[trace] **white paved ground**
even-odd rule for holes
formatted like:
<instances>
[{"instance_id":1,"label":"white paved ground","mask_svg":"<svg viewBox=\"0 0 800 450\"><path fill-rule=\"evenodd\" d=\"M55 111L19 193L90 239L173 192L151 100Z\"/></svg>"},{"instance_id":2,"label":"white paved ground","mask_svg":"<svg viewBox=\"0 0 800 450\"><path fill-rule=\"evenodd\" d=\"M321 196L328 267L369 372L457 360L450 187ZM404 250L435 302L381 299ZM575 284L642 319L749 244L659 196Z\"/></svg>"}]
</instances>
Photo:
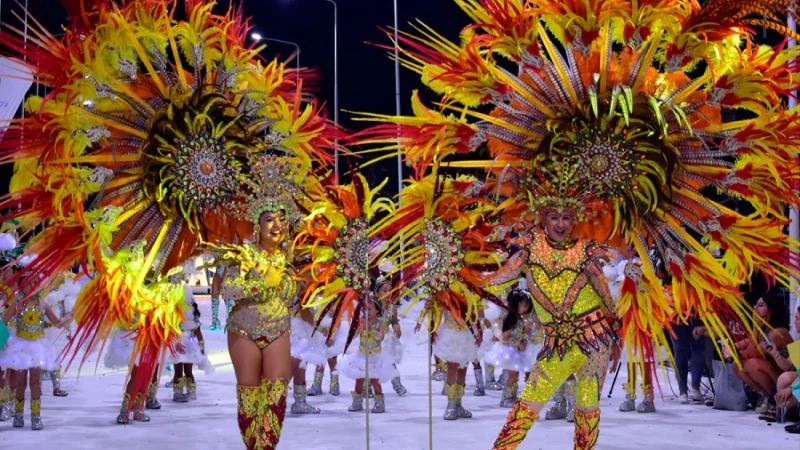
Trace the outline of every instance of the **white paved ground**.
<instances>
[{"instance_id":1,"label":"white paved ground","mask_svg":"<svg viewBox=\"0 0 800 450\"><path fill-rule=\"evenodd\" d=\"M85 449L243 449L236 424L235 378L225 347L224 334L204 330L212 361L218 369L211 376L197 375L199 400L188 404L172 404L170 390L162 388L158 396L164 408L150 412L153 422L120 426L115 424L125 373L100 370L94 373L94 364L87 364L77 380L73 369L63 386L71 393L66 399L49 396L49 382L45 383L42 414L46 430L13 429L10 422L0 422L0 449L27 448L62 450ZM605 394L611 381L610 376L603 397L603 424L598 448L606 450L676 450L695 449L756 450L800 449L800 436L786 434L780 426L768 426L753 414L716 411L704 406L680 406L664 382L665 400L657 402L658 414L619 413L616 407L622 398L620 383L611 400ZM406 356L400 370L410 394L399 399L387 384L387 414L369 416L370 449L412 450L429 448L428 387L425 349L410 333L405 338ZM288 417L280 446L281 450L367 449L366 418L363 413L347 413L351 381L342 379L343 396L323 396L309 400L324 410L320 416ZM508 410L498 408L500 393L492 390L486 397L471 397L473 378L470 373L464 405L474 413L474 419L445 422L441 417L447 400L440 395L441 383L433 382L433 449L489 450ZM543 422L536 425L521 449L566 450L572 448L572 425L565 422ZM204 323L209 324L210 306L208 297L200 297ZM404 323L404 330L410 332L414 326Z\"/></svg>"}]
</instances>

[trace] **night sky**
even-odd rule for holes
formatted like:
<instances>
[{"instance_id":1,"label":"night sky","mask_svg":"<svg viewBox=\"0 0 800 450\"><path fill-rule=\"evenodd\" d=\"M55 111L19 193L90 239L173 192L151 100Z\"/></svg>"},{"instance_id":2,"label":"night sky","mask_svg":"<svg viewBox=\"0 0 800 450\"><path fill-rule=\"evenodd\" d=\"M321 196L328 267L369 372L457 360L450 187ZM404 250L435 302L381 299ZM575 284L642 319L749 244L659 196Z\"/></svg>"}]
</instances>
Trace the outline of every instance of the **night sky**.
<instances>
[{"instance_id":1,"label":"night sky","mask_svg":"<svg viewBox=\"0 0 800 450\"><path fill-rule=\"evenodd\" d=\"M393 23L393 0L338 0L339 40L339 95L341 124L351 130L362 128L367 124L351 120L355 115L347 111L356 111L395 114L394 64L385 50L368 43L392 44L390 40L378 27L390 28ZM245 15L251 16L255 31L263 36L296 42L301 48L301 62L303 66L317 68L322 75L319 98L327 107L329 115L333 119L334 79L334 24L333 5L325 0L244 0ZM450 0L398 0L400 30L411 30L408 23L419 19L451 39L457 40L459 30L468 23L468 17ZM67 15L57 0L28 0L29 8L33 16L53 32L58 32ZM410 93L415 89L425 89L420 83L417 75L401 67L401 105L403 113L410 113ZM396 163L388 162L366 171L372 183L391 177L386 194L396 194ZM265 57L288 57L294 50L293 46L271 42L266 42ZM3 22L17 23L10 13L12 9L21 11L14 1L1 1ZM0 169L0 180L8 179L11 171L7 166ZM220 0L217 8L226 9L229 0ZM1 191L7 190L7 183L2 181Z\"/></svg>"}]
</instances>

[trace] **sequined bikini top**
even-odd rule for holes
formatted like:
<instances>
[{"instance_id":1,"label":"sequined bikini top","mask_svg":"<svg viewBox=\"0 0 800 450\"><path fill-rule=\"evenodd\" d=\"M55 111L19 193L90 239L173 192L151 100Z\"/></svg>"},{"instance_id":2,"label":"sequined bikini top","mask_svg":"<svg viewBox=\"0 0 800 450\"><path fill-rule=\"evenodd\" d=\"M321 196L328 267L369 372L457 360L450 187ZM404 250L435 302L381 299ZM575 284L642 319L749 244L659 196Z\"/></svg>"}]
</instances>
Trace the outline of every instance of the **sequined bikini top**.
<instances>
[{"instance_id":1,"label":"sequined bikini top","mask_svg":"<svg viewBox=\"0 0 800 450\"><path fill-rule=\"evenodd\" d=\"M288 269L290 265L285 255L281 251L270 255L250 244L227 247L227 252L221 257L225 266L225 280L221 292L222 296L227 299L252 299L258 302L268 302L280 300L288 305L297 294L298 286Z\"/></svg>"}]
</instances>

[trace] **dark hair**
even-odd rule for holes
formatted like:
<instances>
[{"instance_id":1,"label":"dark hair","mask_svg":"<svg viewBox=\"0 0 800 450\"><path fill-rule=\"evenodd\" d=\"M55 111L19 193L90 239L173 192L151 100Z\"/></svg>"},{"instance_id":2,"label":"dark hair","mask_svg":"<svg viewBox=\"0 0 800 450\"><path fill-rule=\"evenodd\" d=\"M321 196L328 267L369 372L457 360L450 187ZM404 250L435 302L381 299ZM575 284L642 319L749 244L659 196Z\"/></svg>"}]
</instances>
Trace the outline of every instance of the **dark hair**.
<instances>
[{"instance_id":1,"label":"dark hair","mask_svg":"<svg viewBox=\"0 0 800 450\"><path fill-rule=\"evenodd\" d=\"M368 303L372 303L375 306L377 315L379 316L383 314L383 308L381 303L377 297L377 295L373 293L371 293L367 295L366 300ZM368 310L364 309L365 318Z\"/></svg>"},{"instance_id":2,"label":"dark hair","mask_svg":"<svg viewBox=\"0 0 800 450\"><path fill-rule=\"evenodd\" d=\"M193 317L195 320L199 320L201 316L201 314L197 302L193 301L192 304L192 309Z\"/></svg>"},{"instance_id":3,"label":"dark hair","mask_svg":"<svg viewBox=\"0 0 800 450\"><path fill-rule=\"evenodd\" d=\"M507 297L507 305L509 312L503 320L502 329L503 332L513 329L516 325L520 318L520 316L518 312L521 305L528 304L529 311L533 308L531 296L527 291L516 289L511 291Z\"/></svg>"},{"instance_id":4,"label":"dark hair","mask_svg":"<svg viewBox=\"0 0 800 450\"><path fill-rule=\"evenodd\" d=\"M773 286L770 290L763 294L763 299L770 311L770 318L769 325L774 328L787 328L789 324L788 310L786 302L787 298L787 292L783 287L777 286Z\"/></svg>"}]
</instances>

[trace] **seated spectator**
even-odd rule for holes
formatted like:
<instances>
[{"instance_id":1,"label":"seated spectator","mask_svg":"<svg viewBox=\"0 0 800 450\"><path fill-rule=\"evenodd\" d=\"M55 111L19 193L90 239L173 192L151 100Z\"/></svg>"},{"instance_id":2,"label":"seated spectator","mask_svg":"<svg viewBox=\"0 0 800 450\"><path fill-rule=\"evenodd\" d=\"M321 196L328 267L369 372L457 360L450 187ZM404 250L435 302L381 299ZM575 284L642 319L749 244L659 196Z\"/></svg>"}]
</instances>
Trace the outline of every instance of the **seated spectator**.
<instances>
[{"instance_id":1,"label":"seated spectator","mask_svg":"<svg viewBox=\"0 0 800 450\"><path fill-rule=\"evenodd\" d=\"M777 386L777 393L775 396L777 407L784 407L788 416L798 417L798 404L800 404L800 379L797 368L793 365L786 353L773 347L769 351L777 363L784 372L779 376ZM794 313L793 325L796 331L800 332L800 307ZM785 427L786 431L795 434L800 433L800 423Z\"/></svg>"},{"instance_id":2,"label":"seated spectator","mask_svg":"<svg viewBox=\"0 0 800 450\"><path fill-rule=\"evenodd\" d=\"M792 339L786 327L787 325L783 292L779 289L774 287L755 301L753 319L756 339L746 338L735 343L743 366L734 368L738 377L752 389L759 393L761 397L756 407L756 411L762 420L774 420L776 413L775 396L778 380L782 371L773 355L769 353L768 348L772 347L778 351L785 351L786 346L791 343ZM726 354L726 359L731 355Z\"/></svg>"}]
</instances>

